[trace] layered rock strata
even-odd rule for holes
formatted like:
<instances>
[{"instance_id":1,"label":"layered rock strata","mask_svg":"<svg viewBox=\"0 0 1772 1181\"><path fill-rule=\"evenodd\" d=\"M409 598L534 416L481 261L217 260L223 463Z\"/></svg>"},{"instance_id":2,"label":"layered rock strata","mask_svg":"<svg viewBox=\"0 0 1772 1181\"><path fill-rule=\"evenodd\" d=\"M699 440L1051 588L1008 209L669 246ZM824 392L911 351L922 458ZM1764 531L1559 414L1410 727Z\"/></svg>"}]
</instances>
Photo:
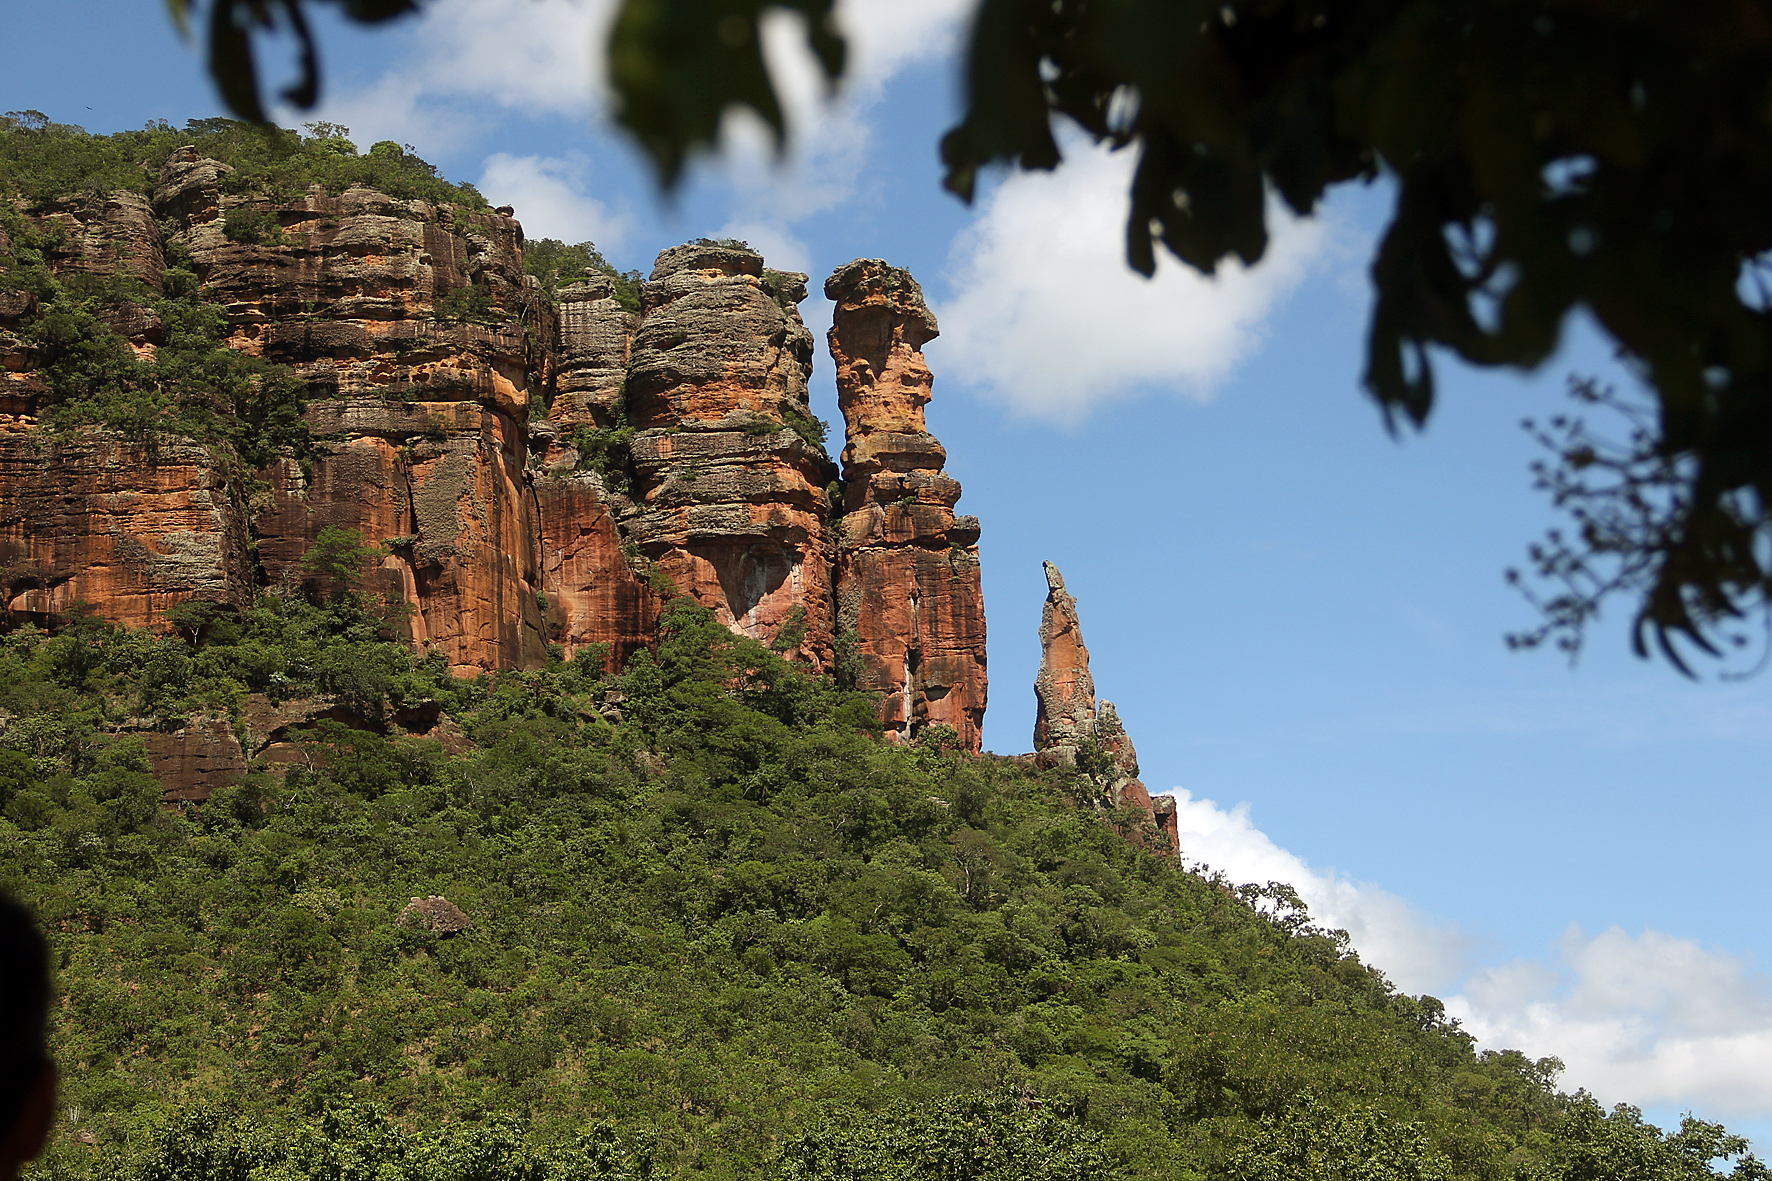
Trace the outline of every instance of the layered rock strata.
<instances>
[{"instance_id":1,"label":"layered rock strata","mask_svg":"<svg viewBox=\"0 0 1772 1181\"><path fill-rule=\"evenodd\" d=\"M552 337L551 313L521 269L522 230L510 217L396 199L362 187L332 197L316 187L292 201L239 198L222 192L226 167L186 152L169 161L156 194L156 209L175 226L173 242L187 253L208 297L227 310L231 348L289 365L317 397L306 416L324 443L309 463L285 459L261 474L273 491L253 522L264 574L271 583L302 581L301 557L326 526L353 529L387 552L366 585L408 608L410 637L423 647L439 649L458 673L535 663L544 657L534 514L524 483L531 376L547 364L533 342ZM242 210L278 228L246 243L229 233L229 216Z\"/></svg>"},{"instance_id":2,"label":"layered rock strata","mask_svg":"<svg viewBox=\"0 0 1772 1181\"><path fill-rule=\"evenodd\" d=\"M796 309L806 294L804 274L764 271L762 256L748 249L692 243L662 252L642 292L644 317L634 337L625 392L626 415L637 433L631 445L637 511L622 523L627 534L671 587L708 608L728 626L823 671L831 665L834 639L827 490L836 472L821 444L803 436L813 425L807 385L812 366L812 339Z\"/></svg>"},{"instance_id":3,"label":"layered rock strata","mask_svg":"<svg viewBox=\"0 0 1772 1181\"><path fill-rule=\"evenodd\" d=\"M7 620L53 624L81 603L113 622L136 627L158 625L168 610L194 597L244 607L254 594L246 529L227 458L196 442L166 435L147 443L96 429L74 437L49 437L35 428L50 387L35 370L32 350L15 330L37 311L36 296L27 289L0 291L0 572ZM43 257L52 275L65 283L129 281L153 296L164 290L165 255L159 227L147 197L120 191L108 197L67 199L35 212L28 218L49 242ZM160 321L146 305L131 299L109 306L105 317L138 354L150 355L161 336ZM13 242L0 232L0 271L14 265Z\"/></svg>"},{"instance_id":4,"label":"layered rock strata","mask_svg":"<svg viewBox=\"0 0 1772 1181\"><path fill-rule=\"evenodd\" d=\"M976 517L954 515L961 484L943 471L947 453L926 427L925 410L934 382L921 348L938 334L938 326L911 274L877 259L860 259L839 268L825 284L825 295L837 305L828 339L837 374L839 405L845 421L846 445L842 453L844 499L837 540L837 604L839 632L853 649L856 687L881 692L883 719L890 732L907 741L929 726L952 726L966 749L978 751L987 697L985 627Z\"/></svg>"},{"instance_id":5,"label":"layered rock strata","mask_svg":"<svg viewBox=\"0 0 1772 1181\"><path fill-rule=\"evenodd\" d=\"M245 528L225 460L199 444L165 437L151 448L102 431L59 441L23 430L30 419L0 425L0 570L8 618L48 626L82 603L114 622L133 627L157 626L169 609L195 597L244 608L253 594Z\"/></svg>"},{"instance_id":6,"label":"layered rock strata","mask_svg":"<svg viewBox=\"0 0 1772 1181\"><path fill-rule=\"evenodd\" d=\"M1042 664L1035 680L1036 712L1034 739L1036 762L1046 766L1074 766L1085 772L1101 789L1103 803L1115 809L1129 810L1150 824L1155 847L1164 852L1178 851L1177 817L1173 798L1162 798L1154 802L1140 779L1136 751L1111 702L1101 701L1098 708L1093 677L1074 596L1069 593L1059 569L1049 561L1043 564L1049 590L1041 622Z\"/></svg>"},{"instance_id":7,"label":"layered rock strata","mask_svg":"<svg viewBox=\"0 0 1772 1181\"><path fill-rule=\"evenodd\" d=\"M553 361L554 395L549 410L549 421L568 429L579 426L608 429L625 421L624 400L628 366L639 317L627 311L616 298L612 276L589 275L556 291L558 332Z\"/></svg>"}]
</instances>

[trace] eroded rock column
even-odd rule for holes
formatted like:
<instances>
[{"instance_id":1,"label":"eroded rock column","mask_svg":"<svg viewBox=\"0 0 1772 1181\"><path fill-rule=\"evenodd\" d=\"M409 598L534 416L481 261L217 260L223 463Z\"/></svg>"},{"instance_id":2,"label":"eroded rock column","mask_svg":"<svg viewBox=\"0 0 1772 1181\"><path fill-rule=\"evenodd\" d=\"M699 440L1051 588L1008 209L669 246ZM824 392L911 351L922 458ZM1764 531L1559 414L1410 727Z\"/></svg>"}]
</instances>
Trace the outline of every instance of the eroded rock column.
<instances>
[{"instance_id":1,"label":"eroded rock column","mask_svg":"<svg viewBox=\"0 0 1772 1181\"><path fill-rule=\"evenodd\" d=\"M985 622L977 545L978 519L954 514L961 484L943 471L946 453L924 422L933 380L921 347L938 334L938 326L910 272L873 258L839 267L824 286L836 306L829 341L847 435L842 458L845 489L837 552L837 602L840 645L850 650L856 687L880 692L887 731L907 741L928 725L951 725L967 749L978 751L987 697Z\"/></svg>"},{"instance_id":2,"label":"eroded rock column","mask_svg":"<svg viewBox=\"0 0 1772 1181\"><path fill-rule=\"evenodd\" d=\"M1069 594L1059 569L1049 561L1043 564L1049 589L1041 622L1042 662L1034 684L1037 708L1034 735L1035 754L1040 765L1077 767L1100 788L1102 803L1115 809L1132 809L1151 825L1131 835L1162 852L1176 851L1177 821L1173 799L1153 801L1141 780L1136 751L1111 701L1098 702L1075 598Z\"/></svg>"},{"instance_id":3,"label":"eroded rock column","mask_svg":"<svg viewBox=\"0 0 1772 1181\"><path fill-rule=\"evenodd\" d=\"M626 391L627 418L639 431L631 446L638 512L622 521L628 535L678 591L709 607L724 624L824 671L831 665L833 633L827 486L836 473L821 444L803 436L814 429L807 392L813 342L796 309L806 292L804 275L766 270L758 253L730 246L690 244L662 252L642 293L644 317L633 341Z\"/></svg>"}]
</instances>

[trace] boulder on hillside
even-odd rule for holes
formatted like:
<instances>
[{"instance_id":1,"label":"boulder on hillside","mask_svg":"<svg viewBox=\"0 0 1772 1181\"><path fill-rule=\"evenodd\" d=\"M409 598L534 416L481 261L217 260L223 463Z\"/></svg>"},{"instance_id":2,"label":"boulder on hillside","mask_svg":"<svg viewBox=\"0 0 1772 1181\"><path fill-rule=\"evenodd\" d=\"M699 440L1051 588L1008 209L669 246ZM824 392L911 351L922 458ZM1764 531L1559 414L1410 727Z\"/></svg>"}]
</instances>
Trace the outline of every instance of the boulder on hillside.
<instances>
[{"instance_id":1,"label":"boulder on hillside","mask_svg":"<svg viewBox=\"0 0 1772 1181\"><path fill-rule=\"evenodd\" d=\"M431 896L426 898L413 897L396 918L396 925L406 929L424 931L444 936L451 936L457 934L471 926L471 921L465 913L442 896Z\"/></svg>"}]
</instances>

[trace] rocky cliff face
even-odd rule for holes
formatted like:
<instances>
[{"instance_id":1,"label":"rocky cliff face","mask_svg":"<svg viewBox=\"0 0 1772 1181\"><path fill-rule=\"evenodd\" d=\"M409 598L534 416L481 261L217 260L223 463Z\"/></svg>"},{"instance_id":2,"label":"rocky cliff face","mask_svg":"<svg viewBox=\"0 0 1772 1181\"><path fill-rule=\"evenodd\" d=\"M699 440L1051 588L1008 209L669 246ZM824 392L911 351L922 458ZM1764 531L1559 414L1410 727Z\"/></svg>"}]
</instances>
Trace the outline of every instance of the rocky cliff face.
<instances>
[{"instance_id":1,"label":"rocky cliff face","mask_svg":"<svg viewBox=\"0 0 1772 1181\"><path fill-rule=\"evenodd\" d=\"M30 432L28 415L0 425L0 579L4 580L6 612L13 621L53 625L79 603L92 605L111 621L136 628L160 624L167 610L193 597L238 607L250 604L253 588L242 510L226 461L202 446L180 439L163 440L152 448L97 430L72 439L50 440Z\"/></svg>"},{"instance_id":2,"label":"rocky cliff face","mask_svg":"<svg viewBox=\"0 0 1772 1181\"><path fill-rule=\"evenodd\" d=\"M1139 777L1137 753L1111 701L1098 702L1074 597L1068 593L1061 573L1053 563L1043 563L1049 588L1041 623L1042 663L1034 685L1037 708L1034 736L1036 760L1042 765L1079 767L1099 786L1103 805L1130 812L1150 824L1150 832L1130 834L1168 853L1179 849L1174 799L1165 797L1154 802Z\"/></svg>"},{"instance_id":3,"label":"rocky cliff face","mask_svg":"<svg viewBox=\"0 0 1772 1181\"><path fill-rule=\"evenodd\" d=\"M950 725L968 750L978 751L987 695L985 629L976 517L954 516L961 485L943 471L946 452L924 423L933 380L921 347L939 333L937 323L910 273L873 259L857 260L837 270L825 284L825 295L836 304L828 345L836 365L839 405L845 419L846 445L842 453L844 501L837 545L838 625L853 647L857 687L881 692L886 726L907 741L927 726Z\"/></svg>"},{"instance_id":4,"label":"rocky cliff face","mask_svg":"<svg viewBox=\"0 0 1772 1181\"><path fill-rule=\"evenodd\" d=\"M410 635L422 647L439 649L459 673L538 662L544 655L535 513L525 482L531 375L547 366L540 344L552 335L551 311L522 273L520 227L510 217L395 199L358 187L334 198L315 188L297 200L271 201L223 194L225 167L184 152L169 162L156 195L156 209L173 224L172 245L187 254L207 296L227 310L230 348L289 365L316 397L307 418L325 442L308 464L284 458L262 474L273 490L251 522L266 580L301 581L300 558L325 526L353 529L389 551L367 585L410 608ZM256 217L258 242L228 234L229 215Z\"/></svg>"},{"instance_id":5,"label":"rocky cliff face","mask_svg":"<svg viewBox=\"0 0 1772 1181\"><path fill-rule=\"evenodd\" d=\"M275 197L242 184L228 166L183 150L169 159L150 197L127 193L27 211L49 269L65 283L138 281L140 294L104 302L105 324L147 361L169 338L153 307L173 277L220 312L225 350L281 366L304 391L310 444L273 451L255 468L224 437L132 436L101 427L48 429L53 384L28 331L39 311L32 293L0 282L0 568L8 619L54 626L79 602L120 625L165 626L167 611L192 598L244 609L265 586L326 588L302 561L327 527L354 531L379 552L362 579L417 646L440 652L456 673L527 666L601 645L618 669L654 637L662 604L678 593L814 671L836 671L882 694L884 722L902 741L944 724L977 751L986 699L985 634L975 519L952 512L961 492L922 416L932 382L920 349L938 329L912 276L877 259L843 266L825 286L838 308L830 337L846 431L841 484L808 401L813 342L799 314L807 277L768 269L754 250L705 240L664 251L639 293L640 311L608 275L585 274L548 295L524 270L522 228L507 214L392 197L364 186ZM159 740L152 753L174 798L198 799L264 751L209 752L209 721ZM0 231L0 275L13 265L11 241Z\"/></svg>"}]
</instances>

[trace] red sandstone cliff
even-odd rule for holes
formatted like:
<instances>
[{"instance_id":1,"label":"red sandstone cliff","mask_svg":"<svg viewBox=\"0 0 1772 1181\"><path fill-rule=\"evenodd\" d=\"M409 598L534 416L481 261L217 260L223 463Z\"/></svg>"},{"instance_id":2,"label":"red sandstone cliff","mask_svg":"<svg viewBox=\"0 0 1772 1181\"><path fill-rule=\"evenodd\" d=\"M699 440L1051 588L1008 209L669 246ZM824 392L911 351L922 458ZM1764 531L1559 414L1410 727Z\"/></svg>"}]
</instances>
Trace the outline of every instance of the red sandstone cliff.
<instances>
[{"instance_id":1,"label":"red sandstone cliff","mask_svg":"<svg viewBox=\"0 0 1772 1181\"><path fill-rule=\"evenodd\" d=\"M228 348L287 366L306 386L315 450L247 473L226 445L164 436L145 444L99 429L54 436L41 429L47 386L19 329L37 310L29 292L0 291L0 567L8 618L53 625L78 601L125 626L163 626L167 610L193 597L245 608L262 586L313 581L301 560L325 526L354 529L384 553L363 586L409 608L408 634L462 673L541 664L551 643L568 654L605 644L617 669L654 638L659 609L672 592L690 596L731 626L822 672L850 651L860 686L881 691L886 725L903 740L932 725L950 725L976 751L987 694L976 519L953 514L960 490L922 416L932 382L920 349L937 328L910 274L870 259L842 267L825 286L838 305L830 338L846 431L844 504L831 504L837 469L818 442L808 394L813 342L799 314L806 276L769 270L755 251L702 241L662 252L632 314L603 275L584 275L548 298L523 271L521 226L504 214L398 199L364 187L280 197L235 192L226 166L184 150L168 161L154 193L65 202L30 215L56 232L47 260L57 276L131 276L159 294L169 255L195 271L203 296L225 313ZM206 721L156 744L152 754L174 798L201 799L252 752L211 750L221 731ZM160 322L144 303L107 310L110 326L145 358L162 342ZM591 470L579 455L580 433L634 428L625 452ZM12 265L11 243L0 233L0 271Z\"/></svg>"},{"instance_id":2,"label":"red sandstone cliff","mask_svg":"<svg viewBox=\"0 0 1772 1181\"><path fill-rule=\"evenodd\" d=\"M167 436L147 443L102 430L56 439L36 430L48 389L23 338L13 331L37 310L35 297L27 290L0 291L0 571L7 619L53 624L75 604L85 602L113 621L131 626L156 625L168 609L194 597L244 607L253 595L247 532L227 459L192 441ZM44 262L58 279L126 277L162 292L165 262L159 228L148 199L121 191L109 197L68 199L36 212L27 219L49 236ZM162 325L141 303L127 302L108 310L110 326L140 354L152 353ZM0 232L0 271L15 264L12 242Z\"/></svg>"},{"instance_id":3,"label":"red sandstone cliff","mask_svg":"<svg viewBox=\"0 0 1772 1181\"><path fill-rule=\"evenodd\" d=\"M411 606L410 637L425 648L437 648L459 672L537 663L544 657L534 514L525 486L531 365L524 331L538 325L549 336L548 311L521 270L521 229L510 217L393 198L361 187L331 197L317 188L294 200L268 201L222 193L223 166L186 152L167 163L155 200L211 299L227 309L231 347L289 365L320 398L307 411L310 424L327 441L308 469L288 458L264 473L274 493L252 522L267 580L300 580L300 557L326 525L355 529L388 554L365 584ZM227 213L241 207L273 218L280 229L269 241L238 243L226 234Z\"/></svg>"}]
</instances>

